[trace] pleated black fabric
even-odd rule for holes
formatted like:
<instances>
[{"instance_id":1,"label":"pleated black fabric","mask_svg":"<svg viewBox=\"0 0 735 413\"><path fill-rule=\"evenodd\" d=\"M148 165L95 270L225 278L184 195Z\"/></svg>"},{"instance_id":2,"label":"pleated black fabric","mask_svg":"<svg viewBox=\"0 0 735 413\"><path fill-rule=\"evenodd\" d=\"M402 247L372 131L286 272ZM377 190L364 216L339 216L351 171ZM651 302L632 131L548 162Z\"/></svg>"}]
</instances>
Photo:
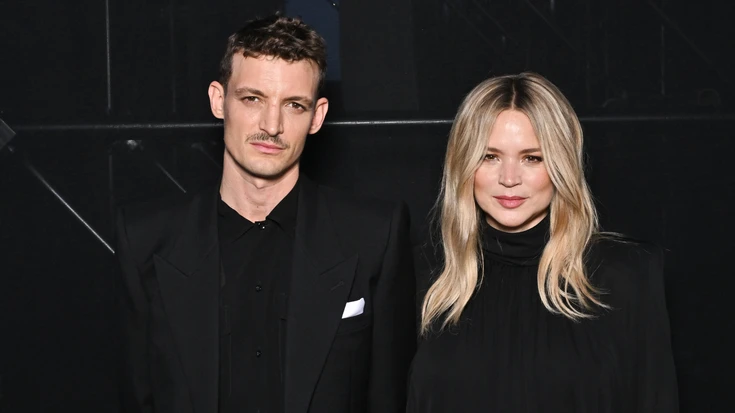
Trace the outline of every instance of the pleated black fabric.
<instances>
[{"instance_id":1,"label":"pleated black fabric","mask_svg":"<svg viewBox=\"0 0 735 413\"><path fill-rule=\"evenodd\" d=\"M637 243L606 240L597 242L586 257L592 283L605 291L601 298L612 309L595 311L597 318L575 322L544 308L537 289L537 274L539 258L548 239L549 217L535 227L522 233L507 234L484 224L482 235L484 262L484 276L481 284L465 309L458 325L424 338L413 362L410 375L408 413L577 412L677 412L677 390L662 283L662 254L655 248ZM426 252L429 264L419 276L427 288L439 268Z\"/></svg>"}]
</instances>

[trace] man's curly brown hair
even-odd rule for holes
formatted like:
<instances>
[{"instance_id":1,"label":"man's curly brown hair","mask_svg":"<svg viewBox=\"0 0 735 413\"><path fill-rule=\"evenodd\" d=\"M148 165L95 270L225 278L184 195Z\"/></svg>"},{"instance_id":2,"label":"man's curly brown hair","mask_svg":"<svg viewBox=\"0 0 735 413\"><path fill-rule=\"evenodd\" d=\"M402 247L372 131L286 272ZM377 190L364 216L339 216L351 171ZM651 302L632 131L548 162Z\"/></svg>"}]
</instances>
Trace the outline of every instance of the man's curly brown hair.
<instances>
[{"instance_id":1,"label":"man's curly brown hair","mask_svg":"<svg viewBox=\"0 0 735 413\"><path fill-rule=\"evenodd\" d=\"M264 18L251 20L242 28L229 37L225 54L220 64L220 81L226 92L228 83L232 74L232 58L237 52L246 57L254 57L267 56L279 58L289 62L308 60L317 65L319 72L318 91L322 90L324 85L327 67L326 58L326 45L324 39L310 27L297 18L274 15Z\"/></svg>"}]
</instances>

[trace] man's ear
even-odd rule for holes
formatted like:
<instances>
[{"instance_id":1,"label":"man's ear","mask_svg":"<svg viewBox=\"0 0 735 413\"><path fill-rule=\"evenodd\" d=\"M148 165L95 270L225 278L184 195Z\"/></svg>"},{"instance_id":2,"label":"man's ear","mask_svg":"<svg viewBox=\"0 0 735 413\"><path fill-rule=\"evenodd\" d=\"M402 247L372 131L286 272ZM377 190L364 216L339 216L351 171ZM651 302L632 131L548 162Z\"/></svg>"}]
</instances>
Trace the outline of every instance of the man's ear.
<instances>
[{"instance_id":1,"label":"man's ear","mask_svg":"<svg viewBox=\"0 0 735 413\"><path fill-rule=\"evenodd\" d=\"M329 103L326 98L322 97L323 98L319 98L315 104L314 113L308 134L313 134L319 131L323 123L325 118L328 111Z\"/></svg>"},{"instance_id":2,"label":"man's ear","mask_svg":"<svg viewBox=\"0 0 735 413\"><path fill-rule=\"evenodd\" d=\"M214 81L209 84L208 92L210 103L211 110L214 116L219 119L224 119L224 109L225 91L223 86L218 81Z\"/></svg>"}]
</instances>

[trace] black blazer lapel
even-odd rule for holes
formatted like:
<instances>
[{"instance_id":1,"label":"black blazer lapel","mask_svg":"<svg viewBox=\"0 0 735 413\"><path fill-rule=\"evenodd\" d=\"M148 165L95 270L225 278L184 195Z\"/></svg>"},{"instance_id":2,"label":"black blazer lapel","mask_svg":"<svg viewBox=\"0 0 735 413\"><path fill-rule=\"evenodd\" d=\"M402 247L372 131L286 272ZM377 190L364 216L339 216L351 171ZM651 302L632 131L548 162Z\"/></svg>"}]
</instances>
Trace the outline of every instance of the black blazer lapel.
<instances>
[{"instance_id":1,"label":"black blazer lapel","mask_svg":"<svg viewBox=\"0 0 735 413\"><path fill-rule=\"evenodd\" d=\"M358 255L348 256L344 255L324 198L315 184L302 175L294 250L292 278L288 304L285 377L285 413L306 413L307 409L339 324L353 279L358 260Z\"/></svg>"},{"instance_id":2,"label":"black blazer lapel","mask_svg":"<svg viewBox=\"0 0 735 413\"><path fill-rule=\"evenodd\" d=\"M189 394L195 413L217 412L219 353L218 343L219 311L219 254L216 213L216 203L218 199L218 186L201 192L193 197L186 220L182 223L183 227L174 247L168 256L154 256L155 271L159 282L165 310L170 321L174 338L189 388Z\"/></svg>"}]
</instances>

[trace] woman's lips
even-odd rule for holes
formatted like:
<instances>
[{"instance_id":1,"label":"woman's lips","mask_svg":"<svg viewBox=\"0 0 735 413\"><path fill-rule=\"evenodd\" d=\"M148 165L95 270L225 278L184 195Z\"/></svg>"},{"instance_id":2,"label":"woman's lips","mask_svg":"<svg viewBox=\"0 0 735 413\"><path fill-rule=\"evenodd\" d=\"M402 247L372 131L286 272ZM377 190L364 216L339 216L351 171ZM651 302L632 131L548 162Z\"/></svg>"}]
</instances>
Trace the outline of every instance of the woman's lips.
<instances>
[{"instance_id":1,"label":"woman's lips","mask_svg":"<svg viewBox=\"0 0 735 413\"><path fill-rule=\"evenodd\" d=\"M525 202L526 198L515 196L495 196L495 198L499 204L505 208L509 209L513 209L519 207Z\"/></svg>"}]
</instances>

